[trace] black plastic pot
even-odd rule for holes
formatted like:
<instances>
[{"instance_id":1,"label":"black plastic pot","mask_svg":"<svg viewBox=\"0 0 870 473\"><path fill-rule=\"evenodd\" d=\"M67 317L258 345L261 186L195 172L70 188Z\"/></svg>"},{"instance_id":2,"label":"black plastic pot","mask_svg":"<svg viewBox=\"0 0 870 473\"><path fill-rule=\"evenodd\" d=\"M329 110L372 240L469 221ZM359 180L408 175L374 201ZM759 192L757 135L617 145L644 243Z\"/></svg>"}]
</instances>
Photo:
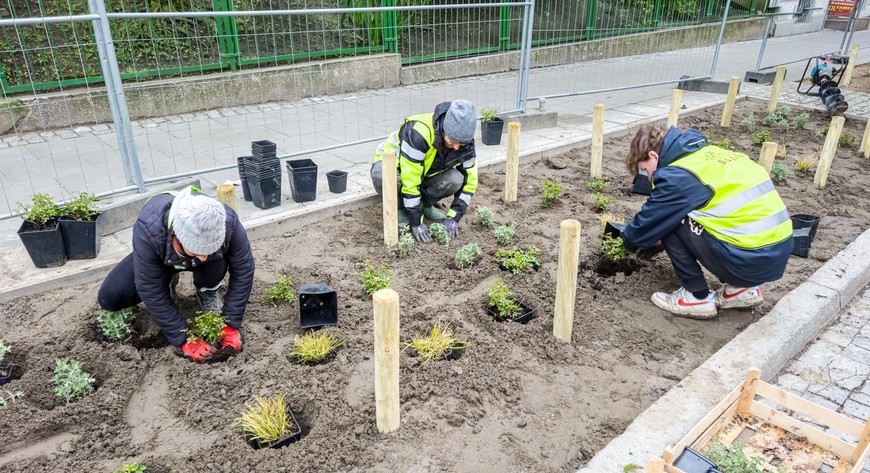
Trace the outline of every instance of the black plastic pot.
<instances>
[{"instance_id":1,"label":"black plastic pot","mask_svg":"<svg viewBox=\"0 0 870 473\"><path fill-rule=\"evenodd\" d=\"M535 314L535 310L529 307L523 303L519 302L521 309L521 314L509 320L522 324L527 324L530 320L534 318ZM498 309L494 306L487 306L487 314L492 317L497 321L501 322L508 319L498 317Z\"/></svg>"},{"instance_id":2,"label":"black plastic pot","mask_svg":"<svg viewBox=\"0 0 870 473\"><path fill-rule=\"evenodd\" d=\"M808 227L796 229L793 230L793 239L794 245L791 254L803 258L808 258L810 250L812 239L810 235L812 230Z\"/></svg>"},{"instance_id":3,"label":"black plastic pot","mask_svg":"<svg viewBox=\"0 0 870 473\"><path fill-rule=\"evenodd\" d=\"M312 328L337 324L337 294L331 287L323 283L315 283L311 284L302 284L300 288L299 302L300 310L300 324L301 328Z\"/></svg>"},{"instance_id":4,"label":"black plastic pot","mask_svg":"<svg viewBox=\"0 0 870 473\"><path fill-rule=\"evenodd\" d=\"M481 126L481 140L486 145L499 145L501 140L502 133L504 125L504 121L500 118L495 117L490 122L482 123Z\"/></svg>"},{"instance_id":5,"label":"black plastic pot","mask_svg":"<svg viewBox=\"0 0 870 473\"><path fill-rule=\"evenodd\" d=\"M328 185L330 192L339 194L346 191L347 181L347 177L348 173L344 171L338 170L334 170L327 173L326 174Z\"/></svg>"},{"instance_id":6,"label":"black plastic pot","mask_svg":"<svg viewBox=\"0 0 870 473\"><path fill-rule=\"evenodd\" d=\"M252 154L256 157L268 157L276 155L276 144L268 140L261 140L257 141L252 141Z\"/></svg>"},{"instance_id":7,"label":"black plastic pot","mask_svg":"<svg viewBox=\"0 0 870 473\"><path fill-rule=\"evenodd\" d=\"M249 189L251 193L252 201L256 207L263 209L267 209L279 206L281 203L281 173L271 177L258 177L248 181Z\"/></svg>"},{"instance_id":8,"label":"black plastic pot","mask_svg":"<svg viewBox=\"0 0 870 473\"><path fill-rule=\"evenodd\" d=\"M92 219L84 221L74 220L64 217L59 220L59 223L64 242L65 251L69 259L90 259L94 258L98 255L100 248L102 224L102 212Z\"/></svg>"},{"instance_id":9,"label":"black plastic pot","mask_svg":"<svg viewBox=\"0 0 870 473\"><path fill-rule=\"evenodd\" d=\"M287 413L295 427L294 431L287 436L274 442L268 443L261 443L255 439L249 439L248 442L254 449L269 448L278 449L296 442L301 438L302 430L292 411L288 407Z\"/></svg>"},{"instance_id":10,"label":"black plastic pot","mask_svg":"<svg viewBox=\"0 0 870 473\"><path fill-rule=\"evenodd\" d=\"M791 216L792 225L794 230L805 228L809 228L809 241L811 244L814 239L818 225L821 217L804 214L796 214Z\"/></svg>"},{"instance_id":11,"label":"black plastic pot","mask_svg":"<svg viewBox=\"0 0 870 473\"><path fill-rule=\"evenodd\" d=\"M249 156L244 156L237 158L239 174L240 179L243 193L243 197L245 201L252 201L250 190L247 179L245 168L245 161L252 158Z\"/></svg>"},{"instance_id":12,"label":"black plastic pot","mask_svg":"<svg viewBox=\"0 0 870 473\"><path fill-rule=\"evenodd\" d=\"M300 159L287 161L288 176L293 200L297 202L306 202L315 200L316 196L317 180L317 165L310 159Z\"/></svg>"},{"instance_id":13,"label":"black plastic pot","mask_svg":"<svg viewBox=\"0 0 870 473\"><path fill-rule=\"evenodd\" d=\"M608 221L605 225L604 232L605 235L609 235L614 238L620 237L625 228L626 224L622 224Z\"/></svg>"},{"instance_id":14,"label":"black plastic pot","mask_svg":"<svg viewBox=\"0 0 870 473\"><path fill-rule=\"evenodd\" d=\"M17 368L17 365L9 365L0 367L0 387L10 382L14 379L14 375Z\"/></svg>"},{"instance_id":15,"label":"black plastic pot","mask_svg":"<svg viewBox=\"0 0 870 473\"><path fill-rule=\"evenodd\" d=\"M41 230L32 222L25 220L17 232L34 265L38 268L45 268L58 267L63 265L67 262L67 257L62 234L59 224L55 221L49 229Z\"/></svg>"},{"instance_id":16,"label":"black plastic pot","mask_svg":"<svg viewBox=\"0 0 870 473\"><path fill-rule=\"evenodd\" d=\"M650 195L652 191L652 186L649 180L647 175L643 173L639 173L635 175L632 187L632 192L638 194L646 195Z\"/></svg>"},{"instance_id":17,"label":"black plastic pot","mask_svg":"<svg viewBox=\"0 0 870 473\"><path fill-rule=\"evenodd\" d=\"M673 465L686 473L722 473L715 464L698 452L687 446L683 452Z\"/></svg>"}]
</instances>

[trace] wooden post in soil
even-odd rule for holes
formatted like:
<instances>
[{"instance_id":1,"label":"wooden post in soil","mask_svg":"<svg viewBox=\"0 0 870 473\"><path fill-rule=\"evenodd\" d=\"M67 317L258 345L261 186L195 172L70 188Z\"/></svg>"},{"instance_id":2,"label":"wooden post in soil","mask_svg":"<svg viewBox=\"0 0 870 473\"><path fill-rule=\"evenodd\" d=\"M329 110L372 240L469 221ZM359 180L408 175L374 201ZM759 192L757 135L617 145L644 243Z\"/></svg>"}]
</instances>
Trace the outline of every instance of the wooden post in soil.
<instances>
[{"instance_id":1,"label":"wooden post in soil","mask_svg":"<svg viewBox=\"0 0 870 473\"><path fill-rule=\"evenodd\" d=\"M520 122L510 122L508 125L508 147L506 163L506 180L504 194L504 202L515 202L517 199L518 173L519 161L519 142L521 126Z\"/></svg>"},{"instance_id":2,"label":"wooden post in soil","mask_svg":"<svg viewBox=\"0 0 870 473\"><path fill-rule=\"evenodd\" d=\"M775 142L764 142L762 148L758 162L758 164L762 166L769 175L779 145Z\"/></svg>"},{"instance_id":3,"label":"wooden post in soil","mask_svg":"<svg viewBox=\"0 0 870 473\"><path fill-rule=\"evenodd\" d=\"M671 106L667 122L667 127L676 126L678 122L684 91L680 89L673 89L672 94L672 99Z\"/></svg>"},{"instance_id":4,"label":"wooden post in soil","mask_svg":"<svg viewBox=\"0 0 870 473\"><path fill-rule=\"evenodd\" d=\"M845 117L839 116L832 119L820 156L819 164L818 164L814 179L814 184L822 189L825 186L828 174L837 149L839 139L844 125Z\"/></svg>"},{"instance_id":5,"label":"wooden post in soil","mask_svg":"<svg viewBox=\"0 0 870 473\"><path fill-rule=\"evenodd\" d=\"M230 207L238 214L238 207L236 194L235 189L235 185L231 184L221 184L217 186L217 200L222 203Z\"/></svg>"},{"instance_id":6,"label":"wooden post in soil","mask_svg":"<svg viewBox=\"0 0 870 473\"><path fill-rule=\"evenodd\" d=\"M646 469L646 473L665 473L665 460L659 457L653 457L649 462Z\"/></svg>"},{"instance_id":7,"label":"wooden post in soil","mask_svg":"<svg viewBox=\"0 0 870 473\"><path fill-rule=\"evenodd\" d=\"M603 104L594 104L593 109L592 138L591 147L590 177L594 179L603 176L603 164L602 166L603 152L604 108Z\"/></svg>"},{"instance_id":8,"label":"wooden post in soil","mask_svg":"<svg viewBox=\"0 0 870 473\"><path fill-rule=\"evenodd\" d=\"M781 91L786 72L786 67L781 65L777 67L775 78L772 85L771 94L767 110L768 113L771 113L775 111L778 103L778 99Z\"/></svg>"},{"instance_id":9,"label":"wooden post in soil","mask_svg":"<svg viewBox=\"0 0 870 473\"><path fill-rule=\"evenodd\" d=\"M859 44L853 44L850 52L849 57L848 63L843 75L839 84L842 87L849 87L853 73L855 67L860 46Z\"/></svg>"},{"instance_id":10,"label":"wooden post in soil","mask_svg":"<svg viewBox=\"0 0 870 473\"><path fill-rule=\"evenodd\" d=\"M556 338L567 343L571 343L574 314L580 245L580 237L581 225L579 221L572 219L562 220L560 227L560 233L556 295L554 318L553 333Z\"/></svg>"},{"instance_id":11,"label":"wooden post in soil","mask_svg":"<svg viewBox=\"0 0 870 473\"><path fill-rule=\"evenodd\" d=\"M374 318L374 363L377 429L382 433L389 433L398 429L400 422L399 357L400 352L399 339L399 296L397 292L391 289L381 289L373 294Z\"/></svg>"},{"instance_id":12,"label":"wooden post in soil","mask_svg":"<svg viewBox=\"0 0 870 473\"><path fill-rule=\"evenodd\" d=\"M747 417L751 415L750 408L754 399L758 383L757 382L760 378L761 371L756 368L751 368L747 373L746 377L743 384L736 409L737 414Z\"/></svg>"},{"instance_id":13,"label":"wooden post in soil","mask_svg":"<svg viewBox=\"0 0 870 473\"><path fill-rule=\"evenodd\" d=\"M382 157L382 194L384 243L388 247L392 247L398 243L398 203L397 174L396 155L394 150L385 150Z\"/></svg>"},{"instance_id":14,"label":"wooden post in soil","mask_svg":"<svg viewBox=\"0 0 870 473\"><path fill-rule=\"evenodd\" d=\"M865 158L870 158L870 120L868 120L866 124L865 129L860 147L859 152L863 153Z\"/></svg>"},{"instance_id":15,"label":"wooden post in soil","mask_svg":"<svg viewBox=\"0 0 870 473\"><path fill-rule=\"evenodd\" d=\"M731 77L730 83L723 111L722 120L721 118L720 126L724 128L730 127L733 111L735 104L736 97L740 87L740 81L739 77Z\"/></svg>"}]
</instances>

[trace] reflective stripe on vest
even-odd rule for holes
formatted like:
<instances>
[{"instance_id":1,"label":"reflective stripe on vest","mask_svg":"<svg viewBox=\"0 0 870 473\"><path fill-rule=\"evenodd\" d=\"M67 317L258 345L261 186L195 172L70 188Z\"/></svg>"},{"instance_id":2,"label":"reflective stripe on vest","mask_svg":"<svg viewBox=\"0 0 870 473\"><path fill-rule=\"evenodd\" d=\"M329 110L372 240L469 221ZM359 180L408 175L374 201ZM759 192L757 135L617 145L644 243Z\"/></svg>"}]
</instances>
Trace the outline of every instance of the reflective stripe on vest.
<instances>
[{"instance_id":1,"label":"reflective stripe on vest","mask_svg":"<svg viewBox=\"0 0 870 473\"><path fill-rule=\"evenodd\" d=\"M700 150L682 157L669 165L692 172L706 187L713 189L713 197L705 206L690 213L689 216L702 225L713 237L741 248L752 249L774 244L787 239L792 233L791 221L785 206L763 168L744 155L708 145Z\"/></svg>"},{"instance_id":2,"label":"reflective stripe on vest","mask_svg":"<svg viewBox=\"0 0 870 473\"><path fill-rule=\"evenodd\" d=\"M434 132L434 118L432 113L424 113L410 116L406 118L402 126L397 130L389 135L386 141L381 144L376 150L374 162L378 162L382 159L384 151L391 149L395 151L397 155L397 164L399 166L403 152L407 159L415 163L422 163L424 168L424 175L431 177L427 172L432 164L437 153L436 149L433 145L435 137ZM428 150L424 153L420 150L411 147L409 143L400 142L400 134L403 128L410 124L425 139L428 145Z\"/></svg>"}]
</instances>

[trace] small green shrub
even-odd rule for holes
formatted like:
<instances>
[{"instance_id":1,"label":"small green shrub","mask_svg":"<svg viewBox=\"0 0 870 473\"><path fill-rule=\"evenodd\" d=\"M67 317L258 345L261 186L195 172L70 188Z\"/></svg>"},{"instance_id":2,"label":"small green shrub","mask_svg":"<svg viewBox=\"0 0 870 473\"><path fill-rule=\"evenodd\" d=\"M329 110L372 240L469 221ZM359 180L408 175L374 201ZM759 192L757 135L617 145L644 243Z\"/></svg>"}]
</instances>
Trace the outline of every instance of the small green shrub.
<instances>
[{"instance_id":1,"label":"small green shrub","mask_svg":"<svg viewBox=\"0 0 870 473\"><path fill-rule=\"evenodd\" d=\"M492 228L494 225L494 215L491 209L487 207L477 207L476 214L480 222L484 227L488 228Z\"/></svg>"},{"instance_id":2,"label":"small green shrub","mask_svg":"<svg viewBox=\"0 0 870 473\"><path fill-rule=\"evenodd\" d=\"M382 262L378 267L373 266L371 261L367 259L361 263L358 275L363 285L364 292L369 296L381 289L389 288L392 272L386 262Z\"/></svg>"},{"instance_id":3,"label":"small green shrub","mask_svg":"<svg viewBox=\"0 0 870 473\"><path fill-rule=\"evenodd\" d=\"M774 126L781 132L786 132L790 127L790 123L786 120L781 120L777 122L776 122Z\"/></svg>"},{"instance_id":4,"label":"small green shrub","mask_svg":"<svg viewBox=\"0 0 870 473\"><path fill-rule=\"evenodd\" d=\"M488 306L496 308L496 316L501 319L511 319L519 315L522 309L509 287L502 280L495 280L493 286L487 289L488 301Z\"/></svg>"},{"instance_id":5,"label":"small green shrub","mask_svg":"<svg viewBox=\"0 0 870 473\"><path fill-rule=\"evenodd\" d=\"M86 221L91 219L99 213L99 209L96 204L99 199L95 194L83 192L71 199L64 205L63 212L68 218L79 221Z\"/></svg>"},{"instance_id":6,"label":"small green shrub","mask_svg":"<svg viewBox=\"0 0 870 473\"><path fill-rule=\"evenodd\" d=\"M763 459L759 457L747 458L740 444L728 445L722 444L718 439L714 439L704 454L709 460L716 464L718 468L724 472L731 473L765 473L762 464Z\"/></svg>"},{"instance_id":7,"label":"small green shrub","mask_svg":"<svg viewBox=\"0 0 870 473\"><path fill-rule=\"evenodd\" d=\"M779 120L779 116L774 112L772 112L768 114L762 119L762 124L766 126L772 126L776 124Z\"/></svg>"},{"instance_id":8,"label":"small green shrub","mask_svg":"<svg viewBox=\"0 0 870 473\"><path fill-rule=\"evenodd\" d=\"M11 352L11 350L1 339L0 342L0 363L1 365L6 355Z\"/></svg>"},{"instance_id":9,"label":"small green shrub","mask_svg":"<svg viewBox=\"0 0 870 473\"><path fill-rule=\"evenodd\" d=\"M120 342L126 340L133 332L134 313L129 309L123 309L118 311L112 311L102 310L97 316L97 320L100 326L101 331L105 337L114 342Z\"/></svg>"},{"instance_id":10,"label":"small green shrub","mask_svg":"<svg viewBox=\"0 0 870 473\"><path fill-rule=\"evenodd\" d=\"M772 135L770 131L766 130L762 130L751 135L751 139L752 143L757 146L761 146L765 142L770 141Z\"/></svg>"},{"instance_id":11,"label":"small green shrub","mask_svg":"<svg viewBox=\"0 0 870 473\"><path fill-rule=\"evenodd\" d=\"M756 127L756 119L753 113L743 119L741 123L742 125L748 132L753 133Z\"/></svg>"},{"instance_id":12,"label":"small green shrub","mask_svg":"<svg viewBox=\"0 0 870 473\"><path fill-rule=\"evenodd\" d=\"M2 409L13 403L16 400L24 396L24 393L21 391L10 391L6 390L4 395L0 395L0 409Z\"/></svg>"},{"instance_id":13,"label":"small green shrub","mask_svg":"<svg viewBox=\"0 0 870 473\"><path fill-rule=\"evenodd\" d=\"M604 190L610 182L603 176L599 176L594 178L587 182L587 188L595 192L600 192Z\"/></svg>"},{"instance_id":14,"label":"small green shrub","mask_svg":"<svg viewBox=\"0 0 870 473\"><path fill-rule=\"evenodd\" d=\"M613 198L606 196L602 194L595 194L593 197L593 208L596 213L601 213L606 212L609 208L613 201Z\"/></svg>"},{"instance_id":15,"label":"small green shrub","mask_svg":"<svg viewBox=\"0 0 870 473\"><path fill-rule=\"evenodd\" d=\"M50 195L42 193L32 194L32 203L29 207L19 202L17 204L19 212L25 220L29 221L39 226L45 226L50 222L60 217L63 213L60 207L54 203Z\"/></svg>"},{"instance_id":16,"label":"small green shrub","mask_svg":"<svg viewBox=\"0 0 870 473\"><path fill-rule=\"evenodd\" d=\"M196 317L192 320L192 325L188 329L182 330L188 335L188 341L197 340L201 340L209 344L214 344L222 333L223 329L227 324L220 314L213 311L204 312L196 311Z\"/></svg>"},{"instance_id":17,"label":"small green shrub","mask_svg":"<svg viewBox=\"0 0 870 473\"><path fill-rule=\"evenodd\" d=\"M283 303L292 304L296 299L296 298L292 285L292 278L288 275L276 274L276 282L266 290L261 299L262 304L269 304L276 308Z\"/></svg>"},{"instance_id":18,"label":"small green shrub","mask_svg":"<svg viewBox=\"0 0 870 473\"><path fill-rule=\"evenodd\" d=\"M785 182L789 176L790 172L789 168L783 163L775 162L771 167L770 171L771 179L775 182Z\"/></svg>"},{"instance_id":19,"label":"small green shrub","mask_svg":"<svg viewBox=\"0 0 870 473\"><path fill-rule=\"evenodd\" d=\"M794 123L796 127L800 128L804 128L810 120L810 116L808 112L804 112L794 117Z\"/></svg>"},{"instance_id":20,"label":"small green shrub","mask_svg":"<svg viewBox=\"0 0 870 473\"><path fill-rule=\"evenodd\" d=\"M629 254L628 248L626 246L624 240L620 237L615 237L606 233L602 238L601 248L605 256L610 260L617 263L623 261L628 258Z\"/></svg>"},{"instance_id":21,"label":"small green shrub","mask_svg":"<svg viewBox=\"0 0 870 473\"><path fill-rule=\"evenodd\" d=\"M430 234L433 240L445 246L448 246L450 242L450 238L446 228L442 223L432 223L429 227Z\"/></svg>"},{"instance_id":22,"label":"small green shrub","mask_svg":"<svg viewBox=\"0 0 870 473\"><path fill-rule=\"evenodd\" d=\"M716 141L709 141L708 139L708 144L719 147L723 149L729 150L733 150L733 146L729 138L723 138L723 139Z\"/></svg>"},{"instance_id":23,"label":"small green shrub","mask_svg":"<svg viewBox=\"0 0 870 473\"><path fill-rule=\"evenodd\" d=\"M114 471L113 473L146 473L146 466L136 463L128 463L130 464L125 464L119 469Z\"/></svg>"},{"instance_id":24,"label":"small green shrub","mask_svg":"<svg viewBox=\"0 0 870 473\"><path fill-rule=\"evenodd\" d=\"M529 250L525 251L520 250L515 247L511 249L502 248L497 250L495 256L504 268L514 274L518 274L528 269L540 266L541 263L537 256L540 250L533 246Z\"/></svg>"},{"instance_id":25,"label":"small green shrub","mask_svg":"<svg viewBox=\"0 0 870 473\"><path fill-rule=\"evenodd\" d=\"M482 255L481 247L476 243L468 243L460 248L455 255L455 263L458 268L470 267L474 265Z\"/></svg>"},{"instance_id":26,"label":"small green shrub","mask_svg":"<svg viewBox=\"0 0 870 473\"><path fill-rule=\"evenodd\" d=\"M516 224L517 223L513 222L509 225L503 225L498 227L494 230L494 234L497 242L501 245L507 245L512 242L516 232Z\"/></svg>"},{"instance_id":27,"label":"small green shrub","mask_svg":"<svg viewBox=\"0 0 870 473\"><path fill-rule=\"evenodd\" d=\"M481 123L488 123L497 117L499 111L495 108L489 107L491 108L485 108L481 110L481 120L480 118Z\"/></svg>"},{"instance_id":28,"label":"small green shrub","mask_svg":"<svg viewBox=\"0 0 870 473\"><path fill-rule=\"evenodd\" d=\"M415 241L412 234L408 228L409 227L401 227L398 243L394 246L394 252L398 258L402 258L410 255L415 245Z\"/></svg>"},{"instance_id":29,"label":"small green shrub","mask_svg":"<svg viewBox=\"0 0 870 473\"><path fill-rule=\"evenodd\" d=\"M542 206L546 208L551 207L556 200L563 196L564 192L564 187L558 183L544 179L542 182L542 189L543 193L542 198Z\"/></svg>"},{"instance_id":30,"label":"small green shrub","mask_svg":"<svg viewBox=\"0 0 870 473\"><path fill-rule=\"evenodd\" d=\"M849 133L843 132L839 138L838 145L841 147L850 147L855 141L856 137Z\"/></svg>"},{"instance_id":31,"label":"small green shrub","mask_svg":"<svg viewBox=\"0 0 870 473\"><path fill-rule=\"evenodd\" d=\"M93 386L96 381L91 375L83 370L79 361L66 358L60 358L56 360L56 366L53 374L52 381L54 385L54 392L58 397L62 397L68 403L77 398L93 392L94 388Z\"/></svg>"}]
</instances>

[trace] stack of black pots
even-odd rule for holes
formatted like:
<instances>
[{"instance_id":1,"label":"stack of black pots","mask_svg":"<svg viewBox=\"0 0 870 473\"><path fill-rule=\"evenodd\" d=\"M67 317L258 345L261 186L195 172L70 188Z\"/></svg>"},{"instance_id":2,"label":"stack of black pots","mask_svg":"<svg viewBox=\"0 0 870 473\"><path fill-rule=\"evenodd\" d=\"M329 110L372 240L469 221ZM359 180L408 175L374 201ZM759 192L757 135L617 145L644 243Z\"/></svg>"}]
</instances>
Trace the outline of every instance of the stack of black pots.
<instances>
[{"instance_id":1,"label":"stack of black pots","mask_svg":"<svg viewBox=\"0 0 870 473\"><path fill-rule=\"evenodd\" d=\"M281 205L281 168L280 161L276 155L276 146L273 142L266 140L252 142L252 156L248 159L242 159L244 166L244 172L251 198L255 206L261 209L268 209Z\"/></svg>"},{"instance_id":2,"label":"stack of black pots","mask_svg":"<svg viewBox=\"0 0 870 473\"><path fill-rule=\"evenodd\" d=\"M239 175L242 189L243 195L244 200L249 202L253 200L251 195L249 186L247 182L247 178L245 172L246 162L252 158L252 156L244 156L237 158Z\"/></svg>"}]
</instances>

